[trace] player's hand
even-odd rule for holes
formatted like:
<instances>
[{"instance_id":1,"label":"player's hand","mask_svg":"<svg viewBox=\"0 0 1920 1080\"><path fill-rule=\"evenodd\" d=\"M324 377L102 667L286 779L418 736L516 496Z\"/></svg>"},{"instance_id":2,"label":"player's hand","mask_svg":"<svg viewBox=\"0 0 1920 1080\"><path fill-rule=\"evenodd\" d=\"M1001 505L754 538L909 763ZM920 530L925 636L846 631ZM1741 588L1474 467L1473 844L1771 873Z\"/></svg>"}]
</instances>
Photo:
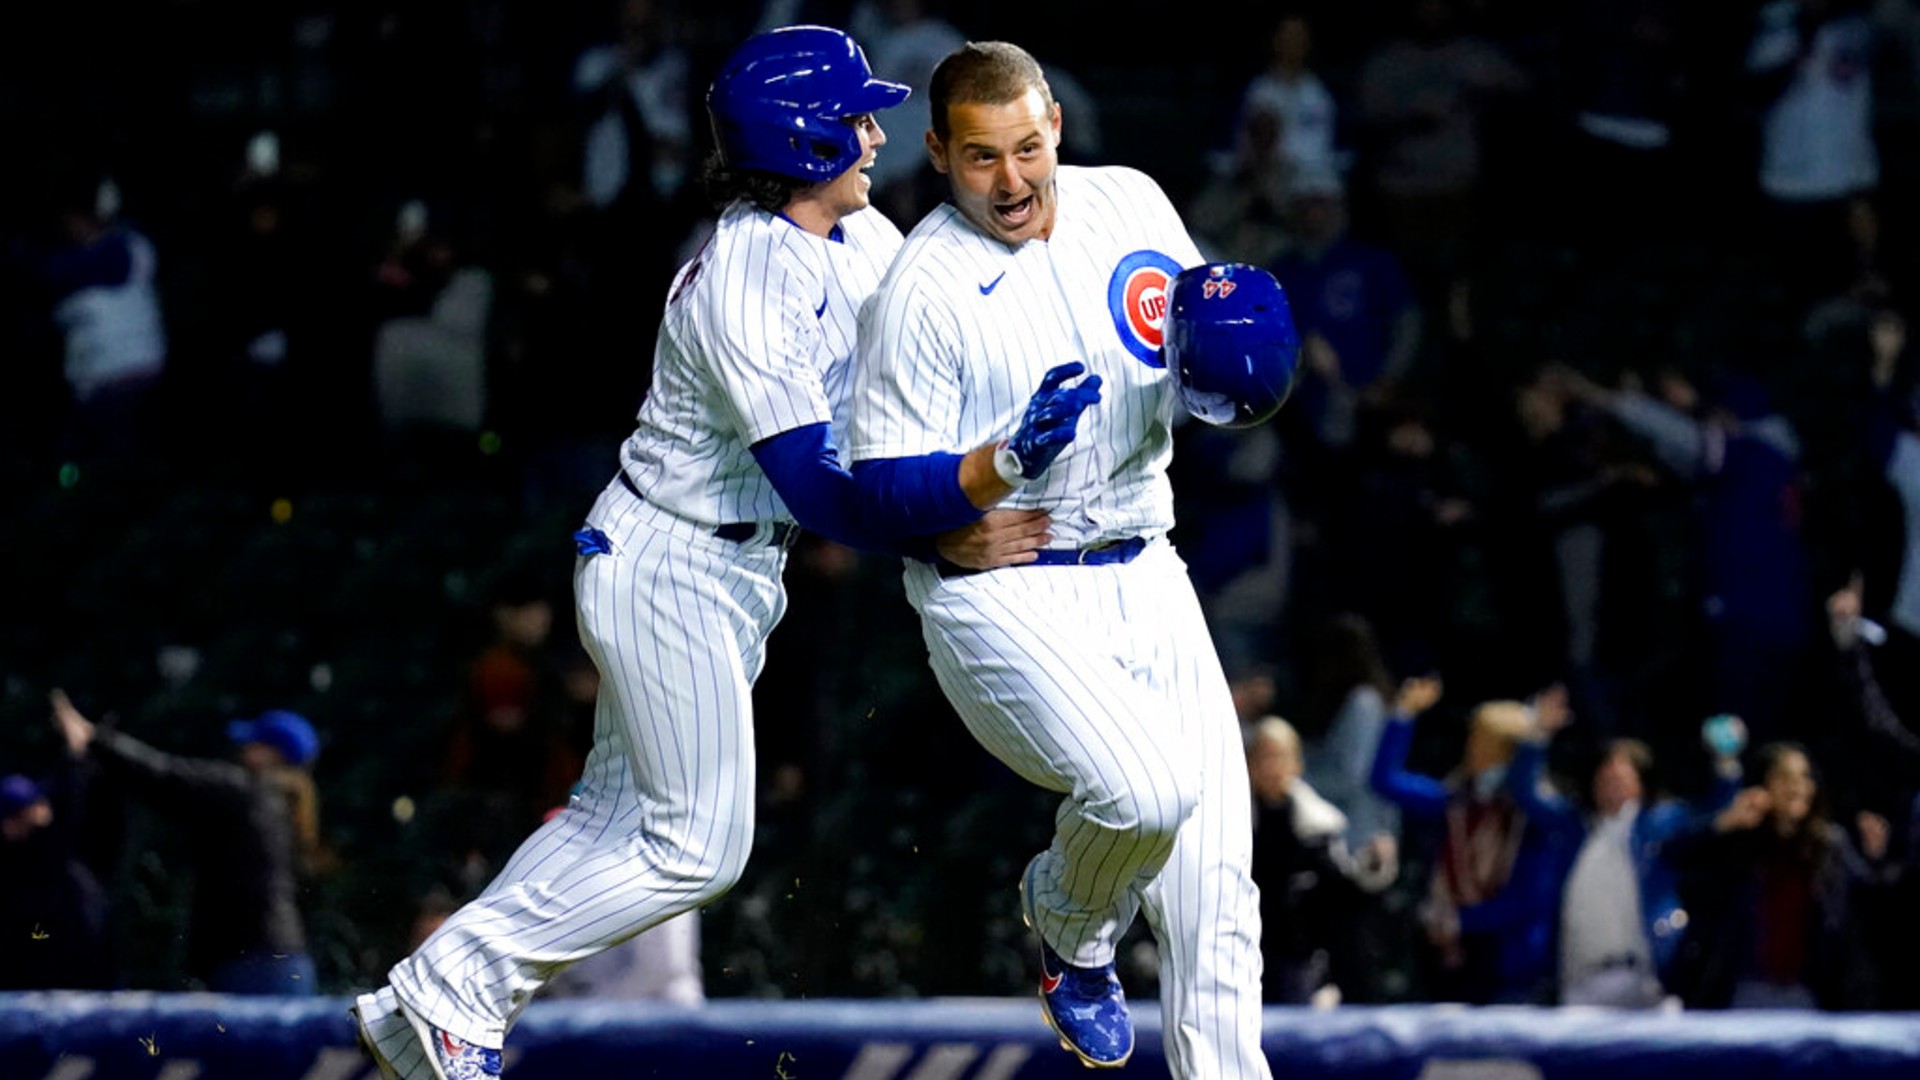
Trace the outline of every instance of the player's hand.
<instances>
[{"instance_id":1,"label":"player's hand","mask_svg":"<svg viewBox=\"0 0 1920 1080\"><path fill-rule=\"evenodd\" d=\"M1075 436L1077 421L1084 410L1100 400L1101 376L1093 374L1076 386L1068 387L1064 383L1086 372L1081 362L1069 362L1050 369L1028 403L1020 426L1004 447L1013 458L1019 476L1026 480L1038 479Z\"/></svg>"},{"instance_id":2,"label":"player's hand","mask_svg":"<svg viewBox=\"0 0 1920 1080\"><path fill-rule=\"evenodd\" d=\"M971 524L939 535L935 539L936 550L942 558L966 569L983 570L1032 562L1037 557L1032 553L1051 541L1050 517L1044 510L992 510Z\"/></svg>"},{"instance_id":3,"label":"player's hand","mask_svg":"<svg viewBox=\"0 0 1920 1080\"><path fill-rule=\"evenodd\" d=\"M53 711L53 722L61 734L70 754L76 757L85 754L94 738L95 730L93 723L77 710L63 690L56 688L49 695Z\"/></svg>"}]
</instances>

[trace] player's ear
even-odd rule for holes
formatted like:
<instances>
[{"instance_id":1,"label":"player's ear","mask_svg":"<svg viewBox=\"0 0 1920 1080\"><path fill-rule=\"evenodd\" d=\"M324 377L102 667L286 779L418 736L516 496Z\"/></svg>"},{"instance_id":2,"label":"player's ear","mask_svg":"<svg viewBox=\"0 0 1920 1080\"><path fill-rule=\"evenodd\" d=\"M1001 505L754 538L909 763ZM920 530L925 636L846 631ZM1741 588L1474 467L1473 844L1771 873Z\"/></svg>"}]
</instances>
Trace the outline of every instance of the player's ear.
<instances>
[{"instance_id":1,"label":"player's ear","mask_svg":"<svg viewBox=\"0 0 1920 1080\"><path fill-rule=\"evenodd\" d=\"M1051 107L1050 128L1053 147L1057 149L1061 144L1062 124L1062 110L1059 101L1054 101Z\"/></svg>"},{"instance_id":2,"label":"player's ear","mask_svg":"<svg viewBox=\"0 0 1920 1080\"><path fill-rule=\"evenodd\" d=\"M924 141L930 162L935 170L944 175L949 171L945 156L945 148L942 141L933 129L929 128L924 134Z\"/></svg>"}]
</instances>

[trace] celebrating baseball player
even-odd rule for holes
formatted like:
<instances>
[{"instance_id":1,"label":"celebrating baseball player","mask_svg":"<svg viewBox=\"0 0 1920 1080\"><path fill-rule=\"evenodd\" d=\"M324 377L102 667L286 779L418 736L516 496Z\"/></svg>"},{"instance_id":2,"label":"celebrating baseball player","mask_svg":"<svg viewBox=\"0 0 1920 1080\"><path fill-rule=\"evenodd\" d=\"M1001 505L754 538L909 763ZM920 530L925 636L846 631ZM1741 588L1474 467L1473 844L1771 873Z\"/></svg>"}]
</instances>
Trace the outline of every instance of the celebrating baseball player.
<instances>
[{"instance_id":1,"label":"celebrating baseball player","mask_svg":"<svg viewBox=\"0 0 1920 1080\"><path fill-rule=\"evenodd\" d=\"M905 99L908 87L873 78L860 46L838 29L787 27L750 37L723 65L707 95L717 146L706 181L721 210L713 238L675 275L655 350L653 386L620 453L620 467L576 534L576 615L583 642L602 674L594 745L571 803L525 842L486 889L390 971L388 985L355 1000L363 1040L387 1078L462 1080L499 1076L505 1033L538 988L564 967L722 895L740 879L752 844L756 788L750 699L769 635L786 607L781 571L799 525L845 543L985 568L1029 562L1050 536L1044 510L982 512L1016 488L994 465L1004 453L1024 454L1022 484L1073 439L1081 411L1098 400L1097 386L1064 387L1065 373L1043 382L1001 451L998 433L968 453L928 457L902 486L871 509L838 459L831 431L853 349L858 311L902 243L898 229L868 205L869 169L887 139L874 114Z\"/></svg>"},{"instance_id":2,"label":"celebrating baseball player","mask_svg":"<svg viewBox=\"0 0 1920 1080\"><path fill-rule=\"evenodd\" d=\"M1236 712L1186 567L1165 536L1173 523L1168 468L1176 392L1160 351L1170 282L1204 259L1162 189L1135 169L1060 166L1061 111L1037 62L1017 45L970 42L943 60L931 78L928 154L950 183L951 198L916 225L863 315L855 363L847 450L860 484L895 489L923 454L993 438L1020 418L1033 382L1061 369L1099 381L1105 397L1042 476L1021 473L1019 447L1010 445L1002 467L1021 487L1006 505L1049 511L1054 539L1032 562L988 572L910 559L904 578L941 688L976 740L1020 776L1063 797L1051 846L1030 861L1019 884L1024 916L1041 938L1041 1011L1064 1045L1089 1067L1120 1067L1134 1051L1134 1031L1114 964L1116 943L1143 907L1161 947L1162 1032L1174 1077L1228 1080L1270 1077L1261 1046L1260 910L1250 872L1250 801Z\"/></svg>"}]
</instances>

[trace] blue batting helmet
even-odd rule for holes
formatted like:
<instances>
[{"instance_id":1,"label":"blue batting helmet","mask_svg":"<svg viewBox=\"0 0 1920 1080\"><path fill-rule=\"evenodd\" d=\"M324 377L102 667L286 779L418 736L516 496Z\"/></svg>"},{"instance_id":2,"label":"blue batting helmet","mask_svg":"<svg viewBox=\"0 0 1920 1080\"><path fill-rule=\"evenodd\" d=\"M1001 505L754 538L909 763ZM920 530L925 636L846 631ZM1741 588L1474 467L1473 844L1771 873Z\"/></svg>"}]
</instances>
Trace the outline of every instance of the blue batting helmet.
<instances>
[{"instance_id":1,"label":"blue batting helmet","mask_svg":"<svg viewBox=\"0 0 1920 1080\"><path fill-rule=\"evenodd\" d=\"M859 134L844 118L895 106L907 98L908 86L874 78L862 48L850 37L839 30L818 26L790 26L754 35L736 49L720 69L708 92L707 103L722 164L733 169L759 170L811 182L830 180L855 164L862 155Z\"/></svg>"},{"instance_id":2,"label":"blue batting helmet","mask_svg":"<svg viewBox=\"0 0 1920 1080\"><path fill-rule=\"evenodd\" d=\"M1283 289L1268 271L1245 263L1208 263L1180 272L1169 287L1169 305L1164 327L1163 359L1176 381L1179 398L1193 417L1217 426L1233 428L1253 427L1273 417L1290 394L1297 369L1301 344Z\"/></svg>"}]
</instances>

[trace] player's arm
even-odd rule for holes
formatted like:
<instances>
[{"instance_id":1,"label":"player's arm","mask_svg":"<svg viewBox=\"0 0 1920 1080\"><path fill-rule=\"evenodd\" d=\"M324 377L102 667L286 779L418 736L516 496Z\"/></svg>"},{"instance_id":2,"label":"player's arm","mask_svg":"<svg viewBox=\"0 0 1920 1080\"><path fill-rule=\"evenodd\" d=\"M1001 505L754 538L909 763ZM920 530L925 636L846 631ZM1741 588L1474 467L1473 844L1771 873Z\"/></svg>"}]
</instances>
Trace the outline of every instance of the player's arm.
<instances>
[{"instance_id":1,"label":"player's arm","mask_svg":"<svg viewBox=\"0 0 1920 1080\"><path fill-rule=\"evenodd\" d=\"M787 507L802 526L839 544L931 561L937 553L967 568L986 569L1033 560L1030 551L1046 542L1049 517L1042 511L1008 511L985 515L957 487L928 511L924 533L890 534L870 520L859 482L841 466L827 423L815 423L786 431L753 444L752 452ZM938 468L962 455L929 455Z\"/></svg>"},{"instance_id":2,"label":"player's arm","mask_svg":"<svg viewBox=\"0 0 1920 1080\"><path fill-rule=\"evenodd\" d=\"M929 504L921 510L925 518L909 523L912 531L903 531L900 523L871 518L861 484L843 467L831 439L830 424L821 422L794 428L754 443L750 451L799 525L839 544L862 549L929 559L932 545L925 537L972 524L983 515L959 490L931 493ZM931 455L954 460L958 455Z\"/></svg>"},{"instance_id":3,"label":"player's arm","mask_svg":"<svg viewBox=\"0 0 1920 1080\"><path fill-rule=\"evenodd\" d=\"M1009 438L974 448L964 454L939 453L858 461L853 468L871 519L893 535L931 535L964 525L1029 482L1041 476L1075 436L1080 415L1100 399L1100 375L1091 375L1074 387L1065 384L1086 372L1083 363L1071 362L1051 368L1028 403L1019 426Z\"/></svg>"}]
</instances>

